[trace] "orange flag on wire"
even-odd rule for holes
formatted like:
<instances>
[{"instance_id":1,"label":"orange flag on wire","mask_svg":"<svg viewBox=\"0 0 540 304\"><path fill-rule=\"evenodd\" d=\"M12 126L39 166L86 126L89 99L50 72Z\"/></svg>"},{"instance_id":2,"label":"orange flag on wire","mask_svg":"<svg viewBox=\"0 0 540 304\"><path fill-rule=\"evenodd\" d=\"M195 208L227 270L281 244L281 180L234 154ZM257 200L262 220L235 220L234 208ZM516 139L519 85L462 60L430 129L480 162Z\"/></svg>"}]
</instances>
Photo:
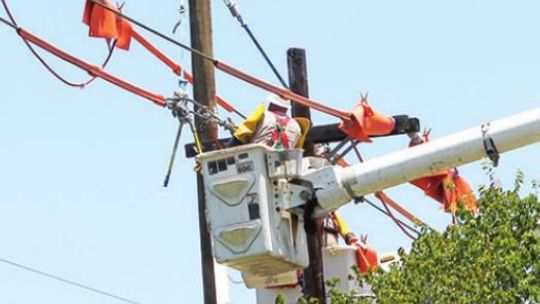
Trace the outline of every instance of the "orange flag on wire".
<instances>
[{"instance_id":1,"label":"orange flag on wire","mask_svg":"<svg viewBox=\"0 0 540 304\"><path fill-rule=\"evenodd\" d=\"M459 175L456 169L450 169L436 174L411 181L412 184L425 191L425 194L444 205L445 211L450 212L455 212L458 207L458 203L463 203L463 207L472 211L476 210L476 200L471 188L465 179Z\"/></svg>"},{"instance_id":2,"label":"orange flag on wire","mask_svg":"<svg viewBox=\"0 0 540 304\"><path fill-rule=\"evenodd\" d=\"M464 178L460 176L457 169L453 168L448 170L442 171L438 173L411 181L411 183L421 189L430 197L443 204L445 211L450 212L455 212L458 207L458 203L462 203L467 210L476 211L476 199L470 186ZM421 144L429 141L429 136L426 132L423 136L420 142L415 143L411 142L410 146Z\"/></svg>"},{"instance_id":3,"label":"orange flag on wire","mask_svg":"<svg viewBox=\"0 0 540 304\"><path fill-rule=\"evenodd\" d=\"M113 12L106 9L87 0L85 6L83 17L83 22L89 26L89 36L93 37L109 39L117 39L116 47L126 50L129 50L132 36L132 27L130 23ZM102 4L115 10L119 12L119 8L108 0L101 0Z\"/></svg>"}]
</instances>

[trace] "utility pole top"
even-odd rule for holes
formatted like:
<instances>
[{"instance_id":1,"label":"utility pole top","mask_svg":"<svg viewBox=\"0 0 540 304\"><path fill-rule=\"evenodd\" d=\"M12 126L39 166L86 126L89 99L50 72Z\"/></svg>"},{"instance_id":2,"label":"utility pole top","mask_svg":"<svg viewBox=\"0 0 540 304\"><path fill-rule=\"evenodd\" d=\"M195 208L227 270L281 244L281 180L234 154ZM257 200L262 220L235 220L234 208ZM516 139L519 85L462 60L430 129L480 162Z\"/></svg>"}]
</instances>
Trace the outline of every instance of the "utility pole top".
<instances>
[{"instance_id":1,"label":"utility pole top","mask_svg":"<svg viewBox=\"0 0 540 304\"><path fill-rule=\"evenodd\" d=\"M310 212L306 212L304 220L307 239L308 252L310 261L309 267L304 270L304 283L303 292L306 297L317 299L320 304L326 303L326 298L324 282L323 267L322 244L321 240L322 230L321 220L312 218ZM292 48L287 51L290 90L298 94L307 97L309 96L308 90L306 53L304 49ZM292 104L292 117L304 117L311 121L310 108L294 102ZM314 147L312 142L306 142L304 146L305 156L314 156ZM316 201L312 201L307 209L313 210Z\"/></svg>"}]
</instances>

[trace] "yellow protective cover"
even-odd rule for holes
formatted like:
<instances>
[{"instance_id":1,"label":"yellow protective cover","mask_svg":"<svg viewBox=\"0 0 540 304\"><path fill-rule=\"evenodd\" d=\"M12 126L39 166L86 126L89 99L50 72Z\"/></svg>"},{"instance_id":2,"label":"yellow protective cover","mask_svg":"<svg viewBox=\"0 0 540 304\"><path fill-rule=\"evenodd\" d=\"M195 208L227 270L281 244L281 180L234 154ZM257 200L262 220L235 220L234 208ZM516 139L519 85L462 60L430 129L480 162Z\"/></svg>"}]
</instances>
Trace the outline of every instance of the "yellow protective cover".
<instances>
[{"instance_id":1,"label":"yellow protective cover","mask_svg":"<svg viewBox=\"0 0 540 304\"><path fill-rule=\"evenodd\" d=\"M341 236L345 239L345 238L351 231L348 225L340 215L336 212L334 212L334 217L338 225L338 231Z\"/></svg>"},{"instance_id":2,"label":"yellow protective cover","mask_svg":"<svg viewBox=\"0 0 540 304\"><path fill-rule=\"evenodd\" d=\"M260 122L264 119L266 105L262 104L253 113L243 121L235 132L234 135L237 139L244 143L248 143L250 139L255 133Z\"/></svg>"},{"instance_id":3,"label":"yellow protective cover","mask_svg":"<svg viewBox=\"0 0 540 304\"><path fill-rule=\"evenodd\" d=\"M297 142L297 143L295 147L297 149L301 149L304 145L306 137L309 131L311 126L311 123L308 118L297 117L293 119L295 119L299 125L301 129L301 135Z\"/></svg>"}]
</instances>

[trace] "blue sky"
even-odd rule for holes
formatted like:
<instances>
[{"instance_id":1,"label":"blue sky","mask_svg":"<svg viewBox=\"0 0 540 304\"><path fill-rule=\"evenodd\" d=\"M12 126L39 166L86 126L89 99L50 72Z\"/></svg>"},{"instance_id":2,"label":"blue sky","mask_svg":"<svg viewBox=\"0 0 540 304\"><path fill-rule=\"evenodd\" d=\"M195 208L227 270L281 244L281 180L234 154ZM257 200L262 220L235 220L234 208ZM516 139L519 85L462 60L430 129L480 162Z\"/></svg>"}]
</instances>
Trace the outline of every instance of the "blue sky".
<instances>
[{"instance_id":1,"label":"blue sky","mask_svg":"<svg viewBox=\"0 0 540 304\"><path fill-rule=\"evenodd\" d=\"M169 113L138 97L100 81L83 90L66 87L51 77L30 54L12 30L3 26L0 30L1 45L0 70L1 104L0 125L0 256L146 303L198 303L202 301L197 215L193 161L179 158L169 189L161 187L177 124ZM352 108L361 92L369 91L373 107L388 114L407 114L421 118L422 126L433 128L432 135L438 137L538 106L540 98L540 45L537 32L540 26L538 1L338 1L239 1L242 13L282 72L286 75L286 50L290 47L307 48L310 94L315 99L345 110ZM21 25L74 54L97 63L105 56L104 42L87 38L87 28L80 22L85 1L10 1L13 12ZM0 302L13 304L42 303L118 303L112 300L0 264ZM275 79L240 27L231 17L221 1L213 1L215 52L217 57L244 70L276 83ZM175 76L136 44L130 52L117 52L110 65L110 71L146 88L169 96L176 88ZM371 244L382 253L410 243L389 220L364 205L343 207L342 212L357 234L368 233ZM169 32L178 19L178 1L128 1L125 12L165 32ZM411 186L405 185L388 190L393 197L434 227L442 230L450 220L435 203ZM540 146L536 145L503 155L497 173L505 186L511 186L517 168L524 169L528 179L540 178L538 159ZM265 97L265 92L218 73L217 81L220 94L244 112L249 112ZM401 137L379 140L361 148L367 158L404 148L408 141ZM478 162L459 169L474 187L488 182ZM190 54L147 35L182 65L189 66ZM233 303L254 303L253 293L240 286L232 286ZM59 61L51 60L56 68L73 79L84 79L86 75ZM315 123L334 122L332 117L314 114ZM186 25L177 38L188 41Z\"/></svg>"}]
</instances>

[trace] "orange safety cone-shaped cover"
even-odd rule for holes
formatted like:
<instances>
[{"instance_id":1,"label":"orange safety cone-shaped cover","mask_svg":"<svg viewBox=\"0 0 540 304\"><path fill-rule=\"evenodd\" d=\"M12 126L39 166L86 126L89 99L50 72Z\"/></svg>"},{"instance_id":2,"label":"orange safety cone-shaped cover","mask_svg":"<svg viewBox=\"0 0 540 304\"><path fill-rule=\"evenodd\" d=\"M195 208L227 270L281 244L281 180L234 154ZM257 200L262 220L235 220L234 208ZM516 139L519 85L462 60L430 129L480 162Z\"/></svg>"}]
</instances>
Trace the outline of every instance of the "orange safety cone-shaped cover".
<instances>
[{"instance_id":1,"label":"orange safety cone-shaped cover","mask_svg":"<svg viewBox=\"0 0 540 304\"><path fill-rule=\"evenodd\" d=\"M456 169L451 169L430 176L411 181L412 184L425 191L425 194L443 204L446 212L455 212L458 207L458 203L463 203L463 207L472 211L476 210L476 200L471 188L464 178L459 175Z\"/></svg>"},{"instance_id":2,"label":"orange safety cone-shaped cover","mask_svg":"<svg viewBox=\"0 0 540 304\"><path fill-rule=\"evenodd\" d=\"M349 228L343 221L341 217L336 214L334 214L335 219L337 222L341 234L346 232L345 242L349 245L356 247L355 257L356 256L357 265L361 273L366 273L375 268L379 266L379 261L377 253L374 249L366 245L367 236L360 241L358 240L352 232L349 232Z\"/></svg>"},{"instance_id":3,"label":"orange safety cone-shaped cover","mask_svg":"<svg viewBox=\"0 0 540 304\"><path fill-rule=\"evenodd\" d=\"M364 247L357 245L356 254L357 264L361 273L366 273L378 267L379 263L377 252L373 248L369 247Z\"/></svg>"},{"instance_id":4,"label":"orange safety cone-shaped cover","mask_svg":"<svg viewBox=\"0 0 540 304\"><path fill-rule=\"evenodd\" d=\"M83 15L83 22L89 26L89 36L93 37L109 39L117 39L116 47L126 50L129 50L131 39L132 28L130 23L113 12L106 9L87 0L85 5L85 9ZM118 7L113 4L108 0L101 0L101 3L117 11L119 11Z\"/></svg>"},{"instance_id":5,"label":"orange safety cone-shaped cover","mask_svg":"<svg viewBox=\"0 0 540 304\"><path fill-rule=\"evenodd\" d=\"M411 183L421 189L430 197L443 204L445 211L450 212L455 212L458 207L458 203L462 203L467 210L476 211L476 199L470 186L465 179L460 176L456 168L447 170L411 181ZM411 142L410 146L412 146L426 142L429 140L428 133L425 133L420 141L416 142Z\"/></svg>"},{"instance_id":6,"label":"orange safety cone-shaped cover","mask_svg":"<svg viewBox=\"0 0 540 304\"><path fill-rule=\"evenodd\" d=\"M461 176L456 174L453 181L455 186L456 199L455 200L456 202L461 201L464 205L467 210L476 211L477 208L475 196L470 186L466 180ZM456 208L458 206L451 206L452 208Z\"/></svg>"},{"instance_id":7,"label":"orange safety cone-shaped cover","mask_svg":"<svg viewBox=\"0 0 540 304\"><path fill-rule=\"evenodd\" d=\"M362 99L353 109L351 113L351 120L342 122L339 127L343 132L347 134L350 138L365 142L371 142L369 136L390 134L393 130L395 126L395 122L393 118L384 115L373 110L367 101L367 95L362 95Z\"/></svg>"}]
</instances>

